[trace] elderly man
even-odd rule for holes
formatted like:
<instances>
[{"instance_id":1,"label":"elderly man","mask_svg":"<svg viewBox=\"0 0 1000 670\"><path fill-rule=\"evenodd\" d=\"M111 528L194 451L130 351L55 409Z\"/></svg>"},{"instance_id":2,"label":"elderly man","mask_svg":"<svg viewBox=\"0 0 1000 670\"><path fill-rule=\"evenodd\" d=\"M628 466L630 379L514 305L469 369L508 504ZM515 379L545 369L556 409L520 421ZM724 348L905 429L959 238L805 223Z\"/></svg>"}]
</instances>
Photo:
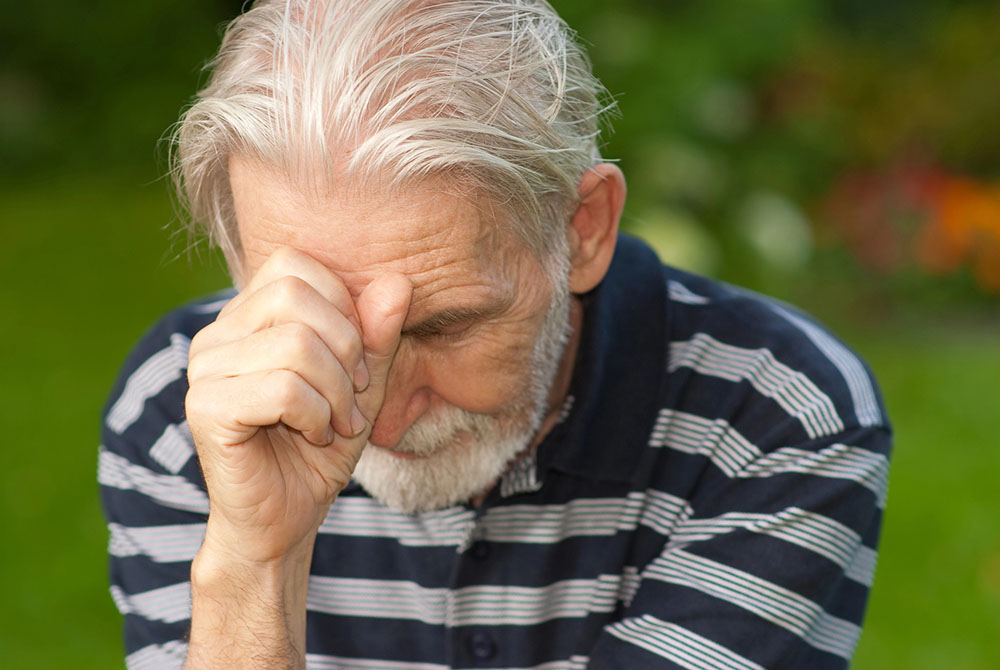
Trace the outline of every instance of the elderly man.
<instances>
[{"instance_id":1,"label":"elderly man","mask_svg":"<svg viewBox=\"0 0 1000 670\"><path fill-rule=\"evenodd\" d=\"M766 299L661 265L646 247L617 233L626 187L619 168L601 161L597 146L601 90L567 28L543 0L280 0L260 2L229 25L209 83L180 122L174 158L179 183L193 215L225 252L237 292L195 303L170 314L147 334L128 361L107 406L99 475L110 529L112 595L124 615L129 667L399 669L492 668L841 668L856 646L873 572L886 484L889 431L875 386L860 360L808 318Z\"/></svg>"}]
</instances>

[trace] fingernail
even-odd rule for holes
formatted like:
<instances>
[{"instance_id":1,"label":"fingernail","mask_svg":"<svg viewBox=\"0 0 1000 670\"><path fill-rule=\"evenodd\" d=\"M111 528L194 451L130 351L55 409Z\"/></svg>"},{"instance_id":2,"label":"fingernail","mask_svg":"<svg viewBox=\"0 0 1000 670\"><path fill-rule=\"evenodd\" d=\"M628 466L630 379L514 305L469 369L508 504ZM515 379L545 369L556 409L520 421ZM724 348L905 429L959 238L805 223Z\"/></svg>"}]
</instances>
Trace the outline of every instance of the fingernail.
<instances>
[{"instance_id":1,"label":"fingernail","mask_svg":"<svg viewBox=\"0 0 1000 670\"><path fill-rule=\"evenodd\" d=\"M332 426L328 425L325 438L324 444L329 445L334 441L335 437L335 432Z\"/></svg>"},{"instance_id":2,"label":"fingernail","mask_svg":"<svg viewBox=\"0 0 1000 670\"><path fill-rule=\"evenodd\" d=\"M362 414L357 406L355 406L351 418L351 428L354 435L358 435L363 431L367 424L365 417Z\"/></svg>"},{"instance_id":3,"label":"fingernail","mask_svg":"<svg viewBox=\"0 0 1000 670\"><path fill-rule=\"evenodd\" d=\"M367 388L370 381L370 376L367 367L363 358L359 362L353 374L353 378L355 389L360 392Z\"/></svg>"}]
</instances>

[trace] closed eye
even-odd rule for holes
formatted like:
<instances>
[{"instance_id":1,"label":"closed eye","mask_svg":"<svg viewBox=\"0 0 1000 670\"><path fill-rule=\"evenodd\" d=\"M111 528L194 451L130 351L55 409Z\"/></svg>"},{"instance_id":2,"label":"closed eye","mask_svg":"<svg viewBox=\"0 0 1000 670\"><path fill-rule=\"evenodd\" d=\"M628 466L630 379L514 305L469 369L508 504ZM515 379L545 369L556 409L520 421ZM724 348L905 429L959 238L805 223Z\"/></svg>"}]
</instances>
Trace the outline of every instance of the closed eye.
<instances>
[{"instance_id":1,"label":"closed eye","mask_svg":"<svg viewBox=\"0 0 1000 670\"><path fill-rule=\"evenodd\" d=\"M453 338L461 337L472 327L493 318L503 311L506 305L500 304L483 307L468 307L448 309L437 312L415 324L404 328L401 334L420 339Z\"/></svg>"}]
</instances>

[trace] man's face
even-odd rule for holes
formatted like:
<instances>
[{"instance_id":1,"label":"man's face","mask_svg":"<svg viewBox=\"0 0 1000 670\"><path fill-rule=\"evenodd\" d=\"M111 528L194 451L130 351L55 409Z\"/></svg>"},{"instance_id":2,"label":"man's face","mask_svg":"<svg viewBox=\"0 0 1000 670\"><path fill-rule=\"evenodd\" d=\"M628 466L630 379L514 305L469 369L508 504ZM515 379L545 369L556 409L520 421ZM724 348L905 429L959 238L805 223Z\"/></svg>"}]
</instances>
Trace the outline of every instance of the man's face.
<instances>
[{"instance_id":1,"label":"man's face","mask_svg":"<svg viewBox=\"0 0 1000 670\"><path fill-rule=\"evenodd\" d=\"M384 405L374 423L370 438L354 476L373 495L399 510L416 511L438 508L466 500L488 488L517 454L529 445L548 409L549 392L563 353L568 320L569 294L565 283L553 289L532 253L496 231L489 206L444 193L432 183L391 195L373 193L306 195L275 171L251 162L233 159L230 169L247 280L279 246L292 246L318 259L342 279L355 299L379 273L398 272L409 278L413 286L411 307L403 327L403 337L389 377Z\"/></svg>"}]
</instances>

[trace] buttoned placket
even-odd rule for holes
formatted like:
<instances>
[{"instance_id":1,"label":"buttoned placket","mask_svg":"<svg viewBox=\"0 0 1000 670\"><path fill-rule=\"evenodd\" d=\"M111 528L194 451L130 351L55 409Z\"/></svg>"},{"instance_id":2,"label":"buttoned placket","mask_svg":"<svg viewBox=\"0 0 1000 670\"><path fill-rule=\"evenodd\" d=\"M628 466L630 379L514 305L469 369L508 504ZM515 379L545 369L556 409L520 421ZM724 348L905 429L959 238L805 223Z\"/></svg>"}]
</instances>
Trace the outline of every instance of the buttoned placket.
<instances>
[{"instance_id":1,"label":"buttoned placket","mask_svg":"<svg viewBox=\"0 0 1000 670\"><path fill-rule=\"evenodd\" d=\"M475 513L459 551L449 583L448 621L449 629L448 662L450 667L463 668L472 668L483 665L496 657L499 651L499 647L495 632L488 627L476 624L464 625L457 611L456 597L462 590L490 583L489 579L491 550L485 525L487 508L485 504L474 509Z\"/></svg>"}]
</instances>

